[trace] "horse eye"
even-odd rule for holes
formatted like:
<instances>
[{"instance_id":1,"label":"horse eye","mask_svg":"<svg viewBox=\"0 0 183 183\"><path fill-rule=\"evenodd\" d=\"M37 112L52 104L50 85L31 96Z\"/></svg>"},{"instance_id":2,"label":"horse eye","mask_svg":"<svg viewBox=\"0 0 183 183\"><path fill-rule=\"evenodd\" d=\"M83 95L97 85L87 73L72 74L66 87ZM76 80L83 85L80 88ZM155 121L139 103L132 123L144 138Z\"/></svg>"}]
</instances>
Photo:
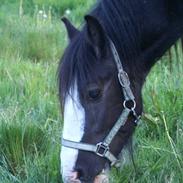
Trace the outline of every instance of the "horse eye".
<instances>
[{"instance_id":1,"label":"horse eye","mask_svg":"<svg viewBox=\"0 0 183 183\"><path fill-rule=\"evenodd\" d=\"M90 100L96 100L100 98L101 96L101 90L99 89L93 89L88 91L88 96Z\"/></svg>"}]
</instances>

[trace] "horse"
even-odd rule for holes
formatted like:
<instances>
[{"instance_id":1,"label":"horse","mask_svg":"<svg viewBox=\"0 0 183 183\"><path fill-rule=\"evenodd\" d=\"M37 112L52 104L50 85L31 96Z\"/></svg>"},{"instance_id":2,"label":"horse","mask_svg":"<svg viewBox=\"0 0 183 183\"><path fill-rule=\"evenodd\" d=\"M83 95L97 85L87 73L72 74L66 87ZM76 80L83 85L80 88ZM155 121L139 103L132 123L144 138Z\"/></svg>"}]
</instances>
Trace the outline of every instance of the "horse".
<instances>
[{"instance_id":1,"label":"horse","mask_svg":"<svg viewBox=\"0 0 183 183\"><path fill-rule=\"evenodd\" d=\"M96 3L94 8L84 17L85 21L81 29L77 29L67 18L62 18L68 33L69 43L61 59L58 70L59 99L63 110L64 122L62 135L61 164L61 172L64 183L73 183L77 182L84 183L98 183L107 181L107 173L113 166L120 167L120 159L123 155L122 151L130 141L143 111L142 90L143 85L148 74L153 66L157 61L177 40L183 36L183 4L182 0L155 0L151 1L145 0L101 0Z\"/></svg>"}]
</instances>

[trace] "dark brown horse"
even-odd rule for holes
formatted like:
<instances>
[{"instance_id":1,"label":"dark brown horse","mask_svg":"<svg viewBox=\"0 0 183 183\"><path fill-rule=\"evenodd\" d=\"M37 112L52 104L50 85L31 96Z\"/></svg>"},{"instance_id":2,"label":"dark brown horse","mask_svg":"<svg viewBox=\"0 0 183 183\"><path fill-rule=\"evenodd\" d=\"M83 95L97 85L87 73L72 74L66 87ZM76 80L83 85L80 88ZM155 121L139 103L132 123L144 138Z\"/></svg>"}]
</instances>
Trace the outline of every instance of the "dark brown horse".
<instances>
[{"instance_id":1,"label":"dark brown horse","mask_svg":"<svg viewBox=\"0 0 183 183\"><path fill-rule=\"evenodd\" d=\"M94 9L85 18L86 22L81 31L77 29L66 19L63 19L67 29L69 38L69 44L62 58L59 70L59 87L61 103L64 111L63 144L61 152L61 170L64 182L84 182L89 183L93 182L97 183L102 182L106 177L100 174L110 169L111 165L118 165L122 150L131 138L143 109L141 90L146 77L152 67L155 63L165 52L174 43L183 35L183 0L100 0Z\"/></svg>"}]
</instances>

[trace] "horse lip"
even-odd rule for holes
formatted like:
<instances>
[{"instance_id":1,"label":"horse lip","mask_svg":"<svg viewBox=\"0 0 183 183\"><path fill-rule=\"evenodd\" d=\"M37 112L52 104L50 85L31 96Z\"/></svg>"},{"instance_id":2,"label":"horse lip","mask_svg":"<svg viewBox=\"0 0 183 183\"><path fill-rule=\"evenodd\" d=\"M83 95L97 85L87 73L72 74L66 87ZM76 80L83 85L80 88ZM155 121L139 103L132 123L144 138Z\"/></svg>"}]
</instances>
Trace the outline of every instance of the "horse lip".
<instances>
[{"instance_id":1,"label":"horse lip","mask_svg":"<svg viewBox=\"0 0 183 183\"><path fill-rule=\"evenodd\" d=\"M94 180L94 181L91 182L95 183L109 183L108 175L103 173L102 173L98 175L97 175ZM68 179L63 181L65 182L63 183L87 183L85 181L81 181L78 179L74 180Z\"/></svg>"},{"instance_id":2,"label":"horse lip","mask_svg":"<svg viewBox=\"0 0 183 183\"><path fill-rule=\"evenodd\" d=\"M110 167L109 163L106 163L105 166L105 168L97 175L96 176L94 179L88 182L88 180L87 182L85 181L81 181L78 179L76 179L76 175L73 174L73 176L69 176L65 177L64 182L65 183L88 183L86 182L90 183L89 182L92 183L109 183L108 174L109 176Z\"/></svg>"},{"instance_id":3,"label":"horse lip","mask_svg":"<svg viewBox=\"0 0 183 183\"><path fill-rule=\"evenodd\" d=\"M95 177L94 183L109 183L109 180L108 175L104 174L99 174L99 175Z\"/></svg>"},{"instance_id":4,"label":"horse lip","mask_svg":"<svg viewBox=\"0 0 183 183\"><path fill-rule=\"evenodd\" d=\"M94 183L109 183L109 179L108 176L110 168L108 163L107 165L106 163L105 167L106 168L102 170L100 174L98 174L95 178Z\"/></svg>"},{"instance_id":5,"label":"horse lip","mask_svg":"<svg viewBox=\"0 0 183 183\"><path fill-rule=\"evenodd\" d=\"M68 176L68 177L65 178L64 183L80 183L82 182L78 179L74 180L73 178Z\"/></svg>"}]
</instances>

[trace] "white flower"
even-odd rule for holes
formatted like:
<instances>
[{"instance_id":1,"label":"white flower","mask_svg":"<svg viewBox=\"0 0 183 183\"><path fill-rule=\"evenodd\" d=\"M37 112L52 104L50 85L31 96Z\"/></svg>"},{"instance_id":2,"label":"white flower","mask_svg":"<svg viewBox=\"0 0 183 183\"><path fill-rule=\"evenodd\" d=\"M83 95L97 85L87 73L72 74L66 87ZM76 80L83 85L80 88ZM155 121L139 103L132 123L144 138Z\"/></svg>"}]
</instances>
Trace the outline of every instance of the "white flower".
<instances>
[{"instance_id":1,"label":"white flower","mask_svg":"<svg viewBox=\"0 0 183 183\"><path fill-rule=\"evenodd\" d=\"M44 12L43 17L45 19L47 19L47 16Z\"/></svg>"},{"instance_id":2,"label":"white flower","mask_svg":"<svg viewBox=\"0 0 183 183\"><path fill-rule=\"evenodd\" d=\"M69 9L68 8L65 12L66 15L70 15L71 14L71 10Z\"/></svg>"},{"instance_id":3,"label":"white flower","mask_svg":"<svg viewBox=\"0 0 183 183\"><path fill-rule=\"evenodd\" d=\"M38 14L39 12L39 14L43 14L43 10L39 10Z\"/></svg>"}]
</instances>

